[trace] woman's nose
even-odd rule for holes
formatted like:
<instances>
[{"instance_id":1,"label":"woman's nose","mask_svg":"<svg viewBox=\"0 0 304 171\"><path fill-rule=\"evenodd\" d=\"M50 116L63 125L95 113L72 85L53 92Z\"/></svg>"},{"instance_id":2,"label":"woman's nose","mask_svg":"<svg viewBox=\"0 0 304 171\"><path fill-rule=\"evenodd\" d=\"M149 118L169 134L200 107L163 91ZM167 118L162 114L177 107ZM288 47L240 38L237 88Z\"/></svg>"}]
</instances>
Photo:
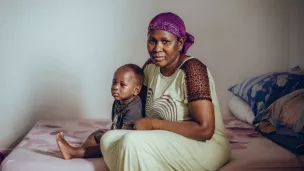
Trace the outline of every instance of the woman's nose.
<instances>
[{"instance_id":1,"label":"woman's nose","mask_svg":"<svg viewBox=\"0 0 304 171\"><path fill-rule=\"evenodd\" d=\"M163 48L162 45L162 43L156 43L155 46L155 52L161 52Z\"/></svg>"}]
</instances>

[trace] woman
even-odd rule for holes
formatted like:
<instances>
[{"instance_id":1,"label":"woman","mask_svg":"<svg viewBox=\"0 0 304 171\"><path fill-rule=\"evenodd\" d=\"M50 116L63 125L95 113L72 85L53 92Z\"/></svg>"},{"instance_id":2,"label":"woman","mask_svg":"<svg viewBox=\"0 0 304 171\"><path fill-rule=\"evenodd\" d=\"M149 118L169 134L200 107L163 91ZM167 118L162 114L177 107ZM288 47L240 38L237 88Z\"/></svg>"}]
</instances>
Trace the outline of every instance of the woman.
<instances>
[{"instance_id":1,"label":"woman","mask_svg":"<svg viewBox=\"0 0 304 171\"><path fill-rule=\"evenodd\" d=\"M217 170L229 160L230 154L229 142L226 136L215 90L214 81L207 67L197 59L186 55L187 50L194 42L194 37L187 33L182 19L173 13L163 13L156 16L150 23L148 29L148 36L147 47L150 58L143 67L145 75L145 86L147 86L146 109L146 118L141 119L136 121L134 128L139 131L124 130L114 131L110 131L103 136L101 140L101 150L104 156L104 160L111 171L126 171L185 170L197 171L212 170Z\"/></svg>"}]
</instances>

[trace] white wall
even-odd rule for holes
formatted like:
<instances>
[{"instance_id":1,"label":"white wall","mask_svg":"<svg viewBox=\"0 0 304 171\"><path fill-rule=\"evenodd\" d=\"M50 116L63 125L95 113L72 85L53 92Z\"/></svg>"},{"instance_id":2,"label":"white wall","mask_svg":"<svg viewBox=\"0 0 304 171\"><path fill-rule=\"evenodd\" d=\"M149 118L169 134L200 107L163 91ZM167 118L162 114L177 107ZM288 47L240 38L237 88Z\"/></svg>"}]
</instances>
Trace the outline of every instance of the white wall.
<instances>
[{"instance_id":1,"label":"white wall","mask_svg":"<svg viewBox=\"0 0 304 171\"><path fill-rule=\"evenodd\" d=\"M251 1L234 0L226 1L217 0L213 1L198 1L195 3L189 4L185 2L177 7L171 8L182 16L188 26L188 30L196 36L196 43L189 53L201 59L210 69L215 79L217 91L220 100L221 110L224 115L229 114L228 105L231 94L227 90L227 88L244 79L267 72L287 69L288 65L288 45L289 37L288 33L289 27L288 19L289 14L287 1L278 1L274 0L260 1L255 0Z\"/></svg>"},{"instance_id":2,"label":"white wall","mask_svg":"<svg viewBox=\"0 0 304 171\"><path fill-rule=\"evenodd\" d=\"M289 15L290 21L290 31L289 29L290 35L289 53L290 61L290 67L293 67L298 65L302 68L304 68L304 1L302 0L292 0L290 6L290 17Z\"/></svg>"},{"instance_id":3,"label":"white wall","mask_svg":"<svg viewBox=\"0 0 304 171\"><path fill-rule=\"evenodd\" d=\"M223 115L228 113L227 102L231 95L226 91L228 87L245 78L270 71L287 69L289 64L288 51L289 16L287 3L283 0L257 0L253 1L233 0L228 1L212 0L194 0L190 1L178 0L166 0L148 1L136 0L122 1L118 0L106 1L88 1L30 0L26 1L18 0L0 0L0 147L0 151L14 145L30 128L39 119L97 118L110 118L112 98L110 94L110 86L113 72L117 66L130 62L141 65L149 58L146 49L146 29L151 18L159 12L171 11L180 15L185 21L188 31L196 37L196 44L190 49L189 54L201 59L210 69L215 79Z\"/></svg>"}]
</instances>

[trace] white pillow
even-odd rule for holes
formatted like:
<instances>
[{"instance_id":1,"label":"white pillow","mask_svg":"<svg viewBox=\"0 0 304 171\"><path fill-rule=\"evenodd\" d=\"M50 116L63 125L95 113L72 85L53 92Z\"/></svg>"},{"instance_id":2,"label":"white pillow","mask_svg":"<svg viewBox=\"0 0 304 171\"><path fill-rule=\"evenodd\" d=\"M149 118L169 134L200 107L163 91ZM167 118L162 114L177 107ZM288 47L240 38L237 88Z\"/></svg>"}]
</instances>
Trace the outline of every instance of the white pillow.
<instances>
[{"instance_id":1,"label":"white pillow","mask_svg":"<svg viewBox=\"0 0 304 171\"><path fill-rule=\"evenodd\" d=\"M236 118L240 120L248 123L252 125L252 122L254 118L254 116L253 112L248 104L238 97L237 96L233 96L229 103L229 107L232 113Z\"/></svg>"}]
</instances>

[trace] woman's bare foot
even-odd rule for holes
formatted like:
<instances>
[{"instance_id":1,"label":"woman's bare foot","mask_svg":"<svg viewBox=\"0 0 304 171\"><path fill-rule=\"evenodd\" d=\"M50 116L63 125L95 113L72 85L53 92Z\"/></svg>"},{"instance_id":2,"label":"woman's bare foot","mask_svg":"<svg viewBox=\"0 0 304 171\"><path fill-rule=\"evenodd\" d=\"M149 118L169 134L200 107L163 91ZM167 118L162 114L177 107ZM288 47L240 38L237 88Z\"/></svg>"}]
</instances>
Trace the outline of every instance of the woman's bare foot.
<instances>
[{"instance_id":1,"label":"woman's bare foot","mask_svg":"<svg viewBox=\"0 0 304 171\"><path fill-rule=\"evenodd\" d=\"M57 144L61 152L63 157L65 160L69 160L73 158L80 158L84 157L84 152L83 148L79 147L76 147L68 143L64 138L64 134L61 132L57 134L56 133L56 138Z\"/></svg>"}]
</instances>

